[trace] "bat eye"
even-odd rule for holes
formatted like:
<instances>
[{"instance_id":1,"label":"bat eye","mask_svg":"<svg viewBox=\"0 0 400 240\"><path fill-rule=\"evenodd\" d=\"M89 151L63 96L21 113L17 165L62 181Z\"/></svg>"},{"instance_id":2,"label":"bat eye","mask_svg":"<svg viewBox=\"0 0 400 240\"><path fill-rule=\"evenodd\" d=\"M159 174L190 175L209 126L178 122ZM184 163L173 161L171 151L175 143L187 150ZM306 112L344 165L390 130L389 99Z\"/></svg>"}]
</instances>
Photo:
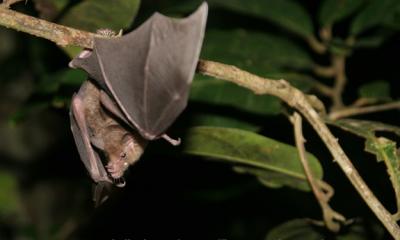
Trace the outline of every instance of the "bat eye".
<instances>
[{"instance_id":1,"label":"bat eye","mask_svg":"<svg viewBox=\"0 0 400 240\"><path fill-rule=\"evenodd\" d=\"M120 156L122 158L126 158L127 154L124 152L122 152Z\"/></svg>"}]
</instances>

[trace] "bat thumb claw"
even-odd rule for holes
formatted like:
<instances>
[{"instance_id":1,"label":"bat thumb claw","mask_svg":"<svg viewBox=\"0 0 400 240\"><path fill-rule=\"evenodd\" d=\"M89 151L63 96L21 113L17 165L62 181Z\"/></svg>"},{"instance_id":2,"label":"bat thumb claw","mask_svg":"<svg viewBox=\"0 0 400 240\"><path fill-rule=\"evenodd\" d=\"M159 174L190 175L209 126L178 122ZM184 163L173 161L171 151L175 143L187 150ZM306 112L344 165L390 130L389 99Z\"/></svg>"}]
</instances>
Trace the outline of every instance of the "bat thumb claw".
<instances>
[{"instance_id":1,"label":"bat thumb claw","mask_svg":"<svg viewBox=\"0 0 400 240\"><path fill-rule=\"evenodd\" d=\"M73 63L73 61L70 61L68 65L69 67L75 69L76 67Z\"/></svg>"},{"instance_id":2,"label":"bat thumb claw","mask_svg":"<svg viewBox=\"0 0 400 240\"><path fill-rule=\"evenodd\" d=\"M174 146L176 146L180 145L181 141L181 139L180 138L176 139L174 139L170 137L166 134L162 134L164 135L160 136Z\"/></svg>"}]
</instances>

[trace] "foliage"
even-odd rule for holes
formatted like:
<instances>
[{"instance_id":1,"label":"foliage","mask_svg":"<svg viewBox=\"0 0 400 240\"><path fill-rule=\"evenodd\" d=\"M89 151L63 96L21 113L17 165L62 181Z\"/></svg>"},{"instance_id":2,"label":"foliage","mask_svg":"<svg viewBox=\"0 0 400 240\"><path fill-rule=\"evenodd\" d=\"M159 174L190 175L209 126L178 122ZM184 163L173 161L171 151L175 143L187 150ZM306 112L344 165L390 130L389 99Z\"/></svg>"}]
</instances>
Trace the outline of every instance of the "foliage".
<instances>
[{"instance_id":1,"label":"foliage","mask_svg":"<svg viewBox=\"0 0 400 240\"><path fill-rule=\"evenodd\" d=\"M191 239L195 236L205 239L225 238L230 239L386 239L383 227L372 218L368 209L362 205L337 167L329 161L331 157L311 130L305 127L307 157L315 178L332 184L336 191L332 207L347 216L363 216L363 220L346 226L336 235L302 217L321 219L321 214L311 192L293 142L293 131L289 121L284 115L290 113L287 106L272 96L258 95L233 84L197 74L193 82L188 109L169 131L183 137L183 147L172 149L161 141L152 143L142 160L129 174L127 187L99 209L93 210L90 204L89 178L85 174L69 131L68 110L70 98L87 76L81 71L67 68L67 62L81 49L75 48L64 48L1 28L0 61L0 138L0 226L0 239L22 238L27 239L149 238L162 231L162 237ZM397 62L389 60L391 55L397 57L399 49L392 41L397 38L400 27L400 0L326 0L311 2L296 0L209 0L209 18L201 58L232 64L262 77L286 80L307 94L315 94L322 99L328 108L344 110L399 100ZM398 141L400 134L398 123L400 110L358 117L369 120L352 119L326 120L332 125L348 132L337 131L339 140L362 173L372 173L365 176L386 206L394 206L393 195L400 208L400 183ZM19 3L12 8L37 12L41 18L87 31L95 31L100 28L129 31L142 22L155 11L178 17L186 15L200 4L201 0L101 1L34 0L26 5ZM345 59L346 89L339 94L344 106L335 106L333 99L337 77L333 62L341 57ZM363 154L357 140L347 133L355 134L364 140L365 151L371 154ZM122 215L131 216L132 220L122 221ZM379 162L361 161L365 158L374 158ZM335 70L331 74L320 69ZM172 220L174 214L183 219ZM209 158L216 161L201 161Z\"/></svg>"}]
</instances>

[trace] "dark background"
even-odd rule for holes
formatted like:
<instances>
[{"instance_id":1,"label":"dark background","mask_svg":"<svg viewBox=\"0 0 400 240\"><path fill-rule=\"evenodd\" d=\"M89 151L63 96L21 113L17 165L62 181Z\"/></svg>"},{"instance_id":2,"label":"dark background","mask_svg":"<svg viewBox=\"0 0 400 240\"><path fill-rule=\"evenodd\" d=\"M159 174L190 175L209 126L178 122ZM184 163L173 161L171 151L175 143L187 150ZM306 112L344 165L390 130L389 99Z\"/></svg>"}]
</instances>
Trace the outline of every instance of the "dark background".
<instances>
[{"instance_id":1,"label":"dark background","mask_svg":"<svg viewBox=\"0 0 400 240\"><path fill-rule=\"evenodd\" d=\"M0 199L0 229L0 239L45 239L221 239L263 239L269 230L278 225L294 218L321 218L320 209L312 194L288 188L272 189L262 186L254 177L233 172L230 165L184 154L181 147L173 147L162 140L152 142L139 162L128 170L126 176L127 186L121 189L115 189L109 200L95 210L91 200L92 183L80 160L69 128L68 105L69 97L79 86L63 85L56 94L46 94L40 91L39 83L44 74L64 69L70 58L56 46L48 41L8 29L0 28ZM399 99L398 58L400 54L399 35L395 32L378 47L353 51L347 62L347 74L349 79L344 96L345 103L349 104L357 98L357 89L366 82L382 79L390 83L392 99ZM308 150L314 153L323 165L325 180L336 188L335 196L332 201L332 207L349 218L354 218L365 227L371 240L377 237L372 229L382 229L377 220L347 180L311 127L307 125L305 129ZM363 152L364 141L348 133L332 128L344 149L378 197L391 211L395 212L394 197L384 165L375 161L374 156ZM285 30L257 18L219 8L210 8L208 29L244 29L252 31L278 32L285 35ZM293 145L292 126L285 116L238 115L235 108L223 108L216 106L217 112L263 124L259 133ZM214 111L211 106L191 101L187 109L169 131L172 136L183 136L191 123L196 111ZM170 13L172 7L180 5L180 1L145 0L142 4L133 26L139 25L155 11ZM361 118L398 125L400 114L398 110L366 115ZM316 22L319 1L302 1L304 6ZM30 0L26 5L19 3L14 8L34 16L38 14ZM337 25L336 31L338 35L345 33L350 20L346 20ZM313 54L313 59L322 63L328 63L330 58ZM291 34L287 34L288 39L293 39L306 48L306 44Z\"/></svg>"}]
</instances>

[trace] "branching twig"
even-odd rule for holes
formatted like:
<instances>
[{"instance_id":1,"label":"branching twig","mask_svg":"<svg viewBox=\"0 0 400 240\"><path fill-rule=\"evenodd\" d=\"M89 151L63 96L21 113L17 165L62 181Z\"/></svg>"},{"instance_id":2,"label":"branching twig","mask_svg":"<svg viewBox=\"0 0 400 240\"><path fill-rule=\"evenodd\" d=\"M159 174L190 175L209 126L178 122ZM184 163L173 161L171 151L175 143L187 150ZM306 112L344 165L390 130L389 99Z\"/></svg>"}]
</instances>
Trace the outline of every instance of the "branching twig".
<instances>
[{"instance_id":1,"label":"branching twig","mask_svg":"<svg viewBox=\"0 0 400 240\"><path fill-rule=\"evenodd\" d=\"M334 137L319 115L312 107L308 101L306 95L299 90L293 87L286 80L273 80L262 78L233 66L215 62L200 60L198 68L198 71L203 74L232 82L238 85L249 89L258 94L267 94L275 96L281 99L289 105L301 112L317 132L347 177L370 208L395 239L400 239L400 228L390 214L372 192L363 180L351 162L338 143L338 139Z\"/></svg>"},{"instance_id":2,"label":"branching twig","mask_svg":"<svg viewBox=\"0 0 400 240\"><path fill-rule=\"evenodd\" d=\"M312 86L314 90L315 90L319 93L323 95L328 97L332 97L333 93L333 89L331 87L321 83L317 81L314 81Z\"/></svg>"},{"instance_id":3,"label":"branching twig","mask_svg":"<svg viewBox=\"0 0 400 240\"><path fill-rule=\"evenodd\" d=\"M400 228L389 213L370 190L352 164L338 143L338 141L331 133L321 118L311 105L306 95L299 90L291 86L287 81L283 80L278 81L262 78L230 65L209 61L199 60L198 70L199 73L232 82L238 85L251 90L257 94L267 94L275 96L281 99L304 115L319 135L330 151L334 158L358 192L370 208L394 238L400 239ZM62 46L69 45L76 45L89 48L92 46L94 34L65 27L27 16L4 8L0 8L0 25L8 27L48 39Z\"/></svg>"},{"instance_id":4,"label":"branching twig","mask_svg":"<svg viewBox=\"0 0 400 240\"><path fill-rule=\"evenodd\" d=\"M338 232L340 229L340 225L338 222L344 223L346 221L345 217L331 208L329 204L329 201L332 196L333 191L329 192L326 194L318 183L317 183L309 166L308 160L306 156L306 151L304 145L305 140L303 136L302 129L302 118L296 111L290 119L294 127L294 134L295 138L296 146L299 152L300 160L304 170L306 176L312 190L322 210L324 222L326 227L333 232Z\"/></svg>"},{"instance_id":5,"label":"branching twig","mask_svg":"<svg viewBox=\"0 0 400 240\"><path fill-rule=\"evenodd\" d=\"M400 109L400 101L396 101L398 102L392 102L379 105L368 106L364 107L354 107L346 108L342 110L338 110L333 112L329 114L329 119L334 120L335 120L352 116L370 113L395 109Z\"/></svg>"}]
</instances>

